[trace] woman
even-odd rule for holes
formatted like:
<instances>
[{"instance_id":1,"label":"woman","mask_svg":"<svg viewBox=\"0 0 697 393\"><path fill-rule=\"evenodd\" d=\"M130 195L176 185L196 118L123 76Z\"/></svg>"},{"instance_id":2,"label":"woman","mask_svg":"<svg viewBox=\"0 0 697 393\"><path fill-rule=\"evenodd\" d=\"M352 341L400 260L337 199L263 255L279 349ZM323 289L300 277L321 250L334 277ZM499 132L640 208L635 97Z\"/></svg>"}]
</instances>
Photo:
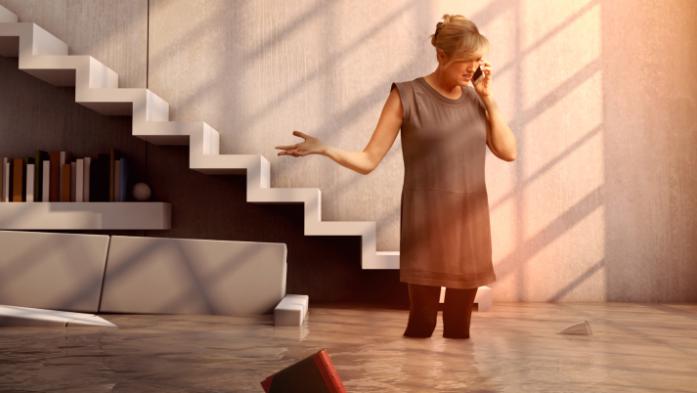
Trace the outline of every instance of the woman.
<instances>
[{"instance_id":1,"label":"woman","mask_svg":"<svg viewBox=\"0 0 697 393\"><path fill-rule=\"evenodd\" d=\"M367 174L376 168L393 144L400 129L405 169L404 185L402 191L400 233L400 281L408 283L410 310L404 337L430 337L436 325L440 287L446 287L443 315L443 337L469 338L471 312L477 287L496 281L492 261L488 199L484 176L486 146L500 159L512 162L516 157L516 140L491 95L492 66L482 56L488 51L489 41L480 34L475 24L460 15L445 14L430 41L436 49L437 68L430 74L407 82L393 83L374 132L364 151L346 151L322 144L318 139L299 131L292 134L305 139L302 143L276 147L281 155L300 157L310 154L321 154L358 173ZM482 77L468 85L478 68L483 72Z\"/></svg>"}]
</instances>

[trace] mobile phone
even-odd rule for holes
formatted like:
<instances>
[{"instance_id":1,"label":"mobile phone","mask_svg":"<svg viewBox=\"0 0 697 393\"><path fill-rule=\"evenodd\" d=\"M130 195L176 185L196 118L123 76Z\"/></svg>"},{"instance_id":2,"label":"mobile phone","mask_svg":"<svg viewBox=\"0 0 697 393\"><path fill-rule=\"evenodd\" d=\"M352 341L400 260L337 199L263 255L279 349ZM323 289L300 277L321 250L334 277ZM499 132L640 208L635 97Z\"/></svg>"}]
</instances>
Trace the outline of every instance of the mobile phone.
<instances>
[{"instance_id":1,"label":"mobile phone","mask_svg":"<svg viewBox=\"0 0 697 393\"><path fill-rule=\"evenodd\" d=\"M481 66L479 66L476 71L475 71L471 80L473 85L477 83L480 78L483 74L482 69L481 71Z\"/></svg>"}]
</instances>

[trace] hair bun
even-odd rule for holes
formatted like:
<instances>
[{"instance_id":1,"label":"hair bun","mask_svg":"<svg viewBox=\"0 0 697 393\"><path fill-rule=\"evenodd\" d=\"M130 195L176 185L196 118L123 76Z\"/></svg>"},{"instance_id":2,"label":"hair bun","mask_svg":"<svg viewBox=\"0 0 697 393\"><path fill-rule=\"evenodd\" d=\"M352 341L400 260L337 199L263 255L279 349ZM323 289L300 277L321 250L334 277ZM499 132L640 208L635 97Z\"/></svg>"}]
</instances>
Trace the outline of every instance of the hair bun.
<instances>
[{"instance_id":1,"label":"hair bun","mask_svg":"<svg viewBox=\"0 0 697 393\"><path fill-rule=\"evenodd\" d=\"M443 50L449 56L457 51L461 51L464 49L471 51L488 46L488 40L480 34L475 24L471 21L462 15L456 14L443 14L441 21L437 22L435 32L431 36L431 44L435 47Z\"/></svg>"},{"instance_id":2,"label":"hair bun","mask_svg":"<svg viewBox=\"0 0 697 393\"><path fill-rule=\"evenodd\" d=\"M434 35L438 36L438 33L443 26L445 24L442 22L438 22L436 26L435 34Z\"/></svg>"}]
</instances>

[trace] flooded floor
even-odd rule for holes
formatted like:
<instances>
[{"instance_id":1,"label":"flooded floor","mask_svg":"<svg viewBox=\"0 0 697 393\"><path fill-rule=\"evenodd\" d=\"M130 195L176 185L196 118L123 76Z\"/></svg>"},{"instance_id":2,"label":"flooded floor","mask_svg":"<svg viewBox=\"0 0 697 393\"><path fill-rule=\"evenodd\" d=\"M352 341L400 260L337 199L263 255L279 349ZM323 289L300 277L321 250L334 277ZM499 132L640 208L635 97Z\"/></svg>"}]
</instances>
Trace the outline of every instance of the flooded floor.
<instances>
[{"instance_id":1,"label":"flooded floor","mask_svg":"<svg viewBox=\"0 0 697 393\"><path fill-rule=\"evenodd\" d=\"M697 305L635 304L614 303L586 304L496 303L491 312L474 312L470 340L443 339L441 318L432 338L424 339L402 338L408 312L352 306L312 306L304 327L273 327L270 316L247 318L209 316L101 315L118 325L119 329L70 327L0 327L0 392L263 392L259 382L269 375L325 347L348 391L357 392L697 392ZM565 328L584 319L591 323L592 336L571 336L557 334Z\"/></svg>"}]
</instances>

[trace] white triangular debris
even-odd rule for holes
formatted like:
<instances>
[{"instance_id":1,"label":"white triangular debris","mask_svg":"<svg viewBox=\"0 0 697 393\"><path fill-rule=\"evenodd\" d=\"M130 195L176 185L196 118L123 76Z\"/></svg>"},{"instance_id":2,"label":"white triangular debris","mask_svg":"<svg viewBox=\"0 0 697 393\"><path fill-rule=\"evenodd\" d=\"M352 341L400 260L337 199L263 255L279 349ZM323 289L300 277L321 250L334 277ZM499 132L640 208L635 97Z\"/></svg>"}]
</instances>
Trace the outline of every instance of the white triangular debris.
<instances>
[{"instance_id":1,"label":"white triangular debris","mask_svg":"<svg viewBox=\"0 0 697 393\"><path fill-rule=\"evenodd\" d=\"M560 334L575 335L592 335L591 327L588 321L586 319L585 321L571 326L567 328L560 332Z\"/></svg>"},{"instance_id":2,"label":"white triangular debris","mask_svg":"<svg viewBox=\"0 0 697 393\"><path fill-rule=\"evenodd\" d=\"M76 325L83 326L116 327L116 325L102 318L92 314L70 312L23 307L0 305L0 326L45 326L49 325L68 326Z\"/></svg>"}]
</instances>

